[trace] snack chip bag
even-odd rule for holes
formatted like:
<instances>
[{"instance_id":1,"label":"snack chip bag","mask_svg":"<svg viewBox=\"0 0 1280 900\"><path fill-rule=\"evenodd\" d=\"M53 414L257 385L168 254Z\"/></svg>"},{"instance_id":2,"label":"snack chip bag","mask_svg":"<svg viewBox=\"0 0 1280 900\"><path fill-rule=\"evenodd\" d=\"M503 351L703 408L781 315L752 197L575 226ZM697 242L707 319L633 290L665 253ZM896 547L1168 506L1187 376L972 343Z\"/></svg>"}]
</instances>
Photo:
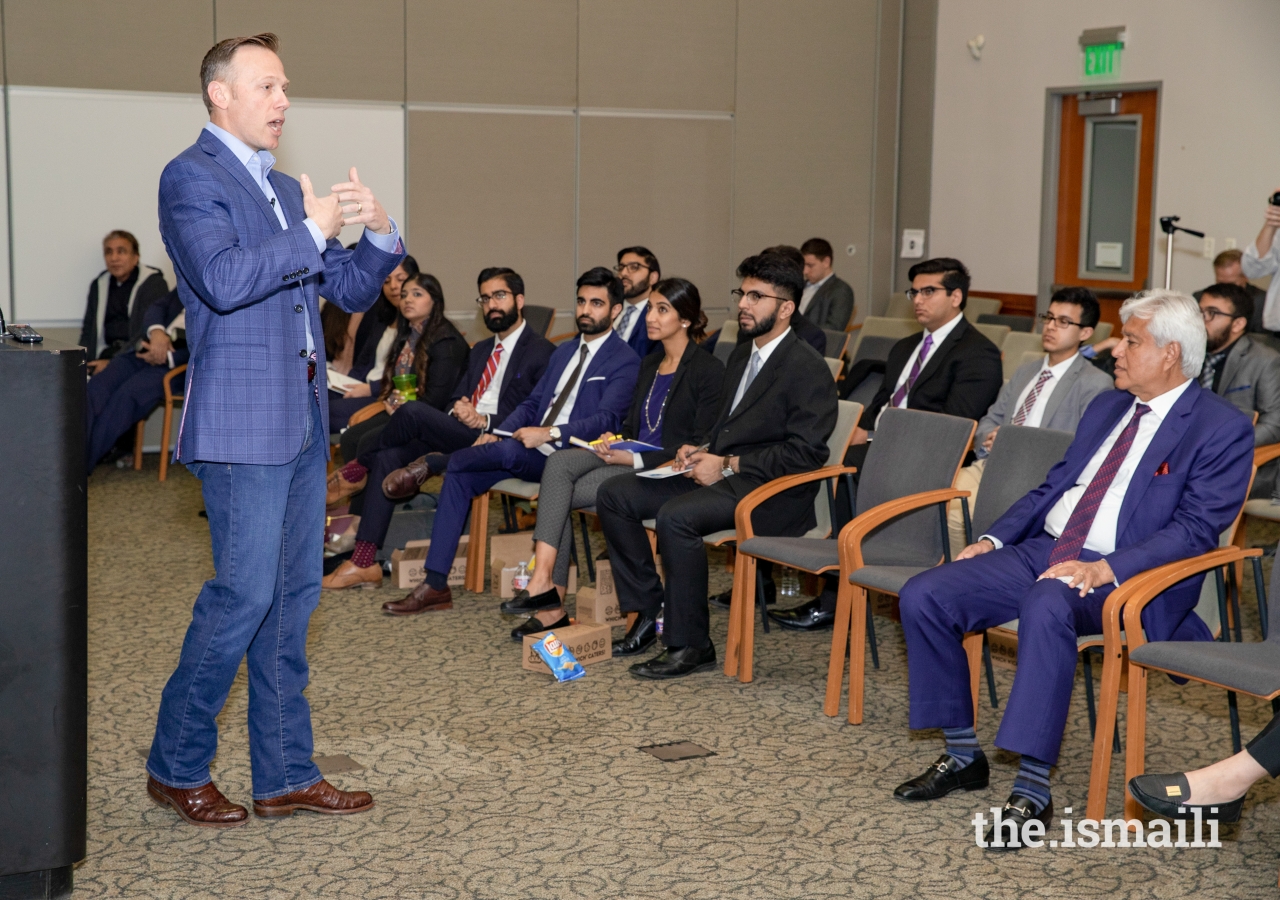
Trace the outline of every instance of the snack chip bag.
<instances>
[{"instance_id":1,"label":"snack chip bag","mask_svg":"<svg viewBox=\"0 0 1280 900\"><path fill-rule=\"evenodd\" d=\"M542 640L534 642L532 646L552 672L559 683L578 679L585 675L584 669L570 650L555 636L554 632L548 632Z\"/></svg>"}]
</instances>

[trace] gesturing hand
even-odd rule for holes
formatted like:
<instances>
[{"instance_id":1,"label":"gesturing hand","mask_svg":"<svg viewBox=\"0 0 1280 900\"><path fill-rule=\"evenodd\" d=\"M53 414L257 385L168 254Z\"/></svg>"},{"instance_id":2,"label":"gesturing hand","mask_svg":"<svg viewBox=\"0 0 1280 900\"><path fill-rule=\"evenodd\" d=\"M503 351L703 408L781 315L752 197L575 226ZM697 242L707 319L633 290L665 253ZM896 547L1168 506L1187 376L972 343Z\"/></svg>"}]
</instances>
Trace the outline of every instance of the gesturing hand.
<instances>
[{"instance_id":1,"label":"gesturing hand","mask_svg":"<svg viewBox=\"0 0 1280 900\"><path fill-rule=\"evenodd\" d=\"M319 199L315 194L312 182L306 174L301 174L300 179L305 214L317 225L326 240L336 238L344 224L342 207L336 193Z\"/></svg>"},{"instance_id":2,"label":"gesturing hand","mask_svg":"<svg viewBox=\"0 0 1280 900\"><path fill-rule=\"evenodd\" d=\"M349 181L333 185L331 189L338 200L343 205L344 225L361 224L378 234L389 234L391 230L390 220L382 206L371 190L360 182L356 167L351 167L349 171Z\"/></svg>"}]
</instances>

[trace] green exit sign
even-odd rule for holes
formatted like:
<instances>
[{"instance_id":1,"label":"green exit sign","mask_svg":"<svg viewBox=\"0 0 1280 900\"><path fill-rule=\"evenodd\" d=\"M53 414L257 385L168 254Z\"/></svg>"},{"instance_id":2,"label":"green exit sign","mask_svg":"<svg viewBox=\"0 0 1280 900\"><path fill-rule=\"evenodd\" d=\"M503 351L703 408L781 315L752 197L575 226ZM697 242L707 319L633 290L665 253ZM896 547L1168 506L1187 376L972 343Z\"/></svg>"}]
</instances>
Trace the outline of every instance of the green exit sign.
<instances>
[{"instance_id":1,"label":"green exit sign","mask_svg":"<svg viewBox=\"0 0 1280 900\"><path fill-rule=\"evenodd\" d=\"M1123 43L1107 43L1103 44L1084 46L1084 77L1093 78L1110 76L1118 74Z\"/></svg>"}]
</instances>

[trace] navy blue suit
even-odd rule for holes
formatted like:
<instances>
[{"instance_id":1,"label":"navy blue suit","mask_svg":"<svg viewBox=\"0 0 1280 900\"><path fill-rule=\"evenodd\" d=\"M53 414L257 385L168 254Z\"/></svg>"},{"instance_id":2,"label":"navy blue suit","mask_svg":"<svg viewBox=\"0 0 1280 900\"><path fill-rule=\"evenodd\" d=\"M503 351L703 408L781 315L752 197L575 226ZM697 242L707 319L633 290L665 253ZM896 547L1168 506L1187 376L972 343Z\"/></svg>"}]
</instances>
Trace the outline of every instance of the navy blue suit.
<instances>
[{"instance_id":1,"label":"navy blue suit","mask_svg":"<svg viewBox=\"0 0 1280 900\"><path fill-rule=\"evenodd\" d=\"M163 398L163 378L170 371L166 365L151 365L140 358L129 348L113 357L107 367L89 380L86 386L86 464L88 474L123 435L139 421L147 417ZM142 329L145 335L154 324L165 328L184 310L176 288L152 303L145 313ZM173 350L174 367L188 363L188 352L185 346ZM185 372L173 378L174 393L182 393L185 382Z\"/></svg>"},{"instance_id":2,"label":"navy blue suit","mask_svg":"<svg viewBox=\"0 0 1280 900\"><path fill-rule=\"evenodd\" d=\"M376 449L361 455L358 460L369 470L369 483L374 488L365 492L357 539L382 546L396 504L381 493L380 485L389 473L424 455L431 454L432 471L439 472L446 467L452 453L471 446L481 432L465 425L452 416L424 402L412 401L399 407L379 436ZM544 374L555 347L552 343L526 326L517 340L499 386L498 411L491 419L495 424L505 418L529 396ZM495 344L496 337L490 337L471 348L467 366L446 408L450 410L461 397L470 398L476 389Z\"/></svg>"},{"instance_id":3,"label":"navy blue suit","mask_svg":"<svg viewBox=\"0 0 1280 900\"><path fill-rule=\"evenodd\" d=\"M1065 457L1049 471L1045 482L1018 501L987 531L1005 546L980 556L934 568L908 581L901 592L900 605L910 670L910 728L964 727L973 724L967 661L961 645L963 634L1019 619L1019 667L996 740L999 747L1049 763L1056 763L1074 681L1077 636L1102 632L1101 607L1114 585L1100 586L1085 597L1058 580L1036 580L1046 570L1055 539L1043 529L1046 516L1064 492L1072 487L1115 425L1129 413L1134 397L1117 389L1098 395L1087 408ZM1253 439L1251 422L1235 408L1192 380L1153 436L1128 485L1117 522L1115 550L1105 557L1119 582L1163 564L1199 555L1217 547L1221 533L1231 524L1244 501L1252 467ZM1175 584L1142 612L1148 640L1210 640L1211 634L1195 612L1203 575ZM1084 550L1083 561L1099 560L1100 554Z\"/></svg>"},{"instance_id":4,"label":"navy blue suit","mask_svg":"<svg viewBox=\"0 0 1280 900\"><path fill-rule=\"evenodd\" d=\"M653 342L648 339L645 321L649 307L649 301L646 301L643 310L632 315L636 321L630 336L626 341L627 345L632 348L640 359L644 359L647 355L660 347L660 342ZM624 309L620 316L625 315L625 304Z\"/></svg>"},{"instance_id":5,"label":"navy blue suit","mask_svg":"<svg viewBox=\"0 0 1280 900\"><path fill-rule=\"evenodd\" d=\"M438 574L447 574L452 564L471 500L505 478L514 477L529 481L539 481L547 457L537 449L530 449L510 438L458 451L451 456L434 521L426 568ZM569 420L560 427L562 449L572 436L591 441L608 431L618 431L630 408L640 365L639 357L614 332L609 333L583 372ZM560 377L571 364L575 366L582 342L581 336L556 347L545 373L531 394L497 428L510 433L527 426L541 426L553 402Z\"/></svg>"}]
</instances>

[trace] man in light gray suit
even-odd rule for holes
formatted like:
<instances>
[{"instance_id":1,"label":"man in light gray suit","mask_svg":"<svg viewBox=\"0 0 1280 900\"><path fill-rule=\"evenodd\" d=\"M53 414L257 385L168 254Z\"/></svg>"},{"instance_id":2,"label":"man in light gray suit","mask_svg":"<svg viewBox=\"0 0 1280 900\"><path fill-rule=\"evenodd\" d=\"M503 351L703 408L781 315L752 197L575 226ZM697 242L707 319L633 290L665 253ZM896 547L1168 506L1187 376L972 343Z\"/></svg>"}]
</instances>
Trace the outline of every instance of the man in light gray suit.
<instances>
[{"instance_id":1,"label":"man in light gray suit","mask_svg":"<svg viewBox=\"0 0 1280 900\"><path fill-rule=\"evenodd\" d=\"M1041 344L1047 356L1022 364L1001 389L995 402L980 421L975 435L976 461L957 474L956 489L971 491L968 501L971 510L976 500L986 460L998 431L1006 425L1046 428L1074 433L1087 406L1099 394L1112 389L1112 379L1082 356L1079 351L1092 335L1100 315L1099 303L1093 293L1083 287L1066 287L1056 292L1051 299L1047 313L1039 317L1043 324ZM960 504L955 500L949 509L948 522L953 556L967 545Z\"/></svg>"},{"instance_id":2,"label":"man in light gray suit","mask_svg":"<svg viewBox=\"0 0 1280 900\"><path fill-rule=\"evenodd\" d=\"M804 275L806 283L798 309L807 320L820 328L833 331L844 331L853 316L855 300L852 288L833 272L833 251L829 242L821 238L811 238L802 245L801 252L804 258Z\"/></svg>"},{"instance_id":3,"label":"man in light gray suit","mask_svg":"<svg viewBox=\"0 0 1280 900\"><path fill-rule=\"evenodd\" d=\"M1280 442L1280 353L1250 338L1247 331L1254 312L1253 298L1246 289L1237 284L1224 282L1212 285L1201 292L1199 303L1207 331L1207 352L1200 378L1201 386L1226 399L1247 415L1259 414L1254 428L1255 446ZM1251 497L1269 496L1276 486L1276 463L1262 467L1255 479Z\"/></svg>"}]
</instances>

